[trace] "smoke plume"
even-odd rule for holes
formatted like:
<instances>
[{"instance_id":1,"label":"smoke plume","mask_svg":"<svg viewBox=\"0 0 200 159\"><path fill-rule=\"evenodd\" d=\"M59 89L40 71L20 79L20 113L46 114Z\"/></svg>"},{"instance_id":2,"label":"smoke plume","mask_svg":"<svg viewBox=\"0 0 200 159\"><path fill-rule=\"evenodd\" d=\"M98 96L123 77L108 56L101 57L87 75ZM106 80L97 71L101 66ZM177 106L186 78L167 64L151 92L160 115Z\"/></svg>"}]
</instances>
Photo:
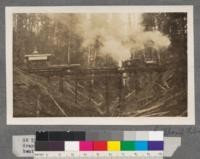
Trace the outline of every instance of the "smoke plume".
<instances>
[{"instance_id":1,"label":"smoke plume","mask_svg":"<svg viewBox=\"0 0 200 159\"><path fill-rule=\"evenodd\" d=\"M101 54L108 54L112 56L118 62L126 60L130 58L130 49L137 51L143 50L147 46L150 41L151 43L151 47L155 48L156 50L163 49L167 48L170 44L169 38L165 35L158 31L144 31L144 27L141 23L142 19L142 14L118 14L90 14L85 16L82 20L79 27L82 34L84 38L83 47L87 47L89 45L94 44L95 39L99 36L103 46L99 49Z\"/></svg>"},{"instance_id":2,"label":"smoke plume","mask_svg":"<svg viewBox=\"0 0 200 159\"><path fill-rule=\"evenodd\" d=\"M95 41L98 39L101 44L99 48L99 56L103 55L108 54L113 57L116 61L120 63L122 61L129 59L131 55L129 50L139 51L143 50L148 45L149 41L151 46L157 50L169 48L170 42L169 38L165 35L158 31L144 31L144 27L141 22L142 22L142 14L126 13L89 13L87 14L71 14L69 17L64 14L54 15L49 15L50 17L59 21L67 26L72 30L83 37L83 41L82 46L86 48L91 45L95 45ZM76 22L76 26L71 25ZM71 19L75 19L74 23L70 18ZM65 19L65 21L62 20Z\"/></svg>"}]
</instances>

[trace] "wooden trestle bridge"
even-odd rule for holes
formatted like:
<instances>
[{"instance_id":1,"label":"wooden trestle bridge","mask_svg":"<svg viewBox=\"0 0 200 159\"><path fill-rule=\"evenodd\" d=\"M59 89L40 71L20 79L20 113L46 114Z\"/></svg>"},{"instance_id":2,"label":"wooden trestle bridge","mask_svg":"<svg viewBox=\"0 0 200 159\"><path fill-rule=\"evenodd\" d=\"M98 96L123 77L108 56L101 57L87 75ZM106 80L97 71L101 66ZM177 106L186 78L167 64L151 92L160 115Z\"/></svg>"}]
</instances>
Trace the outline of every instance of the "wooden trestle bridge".
<instances>
[{"instance_id":1,"label":"wooden trestle bridge","mask_svg":"<svg viewBox=\"0 0 200 159\"><path fill-rule=\"evenodd\" d=\"M123 104L124 98L124 91L123 91L127 76L131 74L132 75L130 76L135 78L134 82L137 82L137 77L139 73L141 73L140 74L145 72L150 74L154 72L156 72L160 73L166 70L165 69L165 68L160 66L156 66L134 67L106 67L80 68L82 67L62 66L62 67L58 65L58 66L42 68L34 68L36 69L28 68L24 70L27 72L33 74L38 74L36 75L44 76L50 80L52 76L55 76L59 78L59 90L61 93L65 93L64 90L64 80L67 78L73 79L75 83L74 91L75 93L74 98L74 102L77 103L78 101L78 85L79 81L84 80L90 81L89 88L89 90L92 90L92 88L94 84L95 77L102 77L103 80L104 78L105 90L104 98L105 100L105 111L108 115L109 113L109 103L110 105L109 96L109 84L113 81L109 79L114 76L118 84L117 88L118 92L118 101L119 109L121 109ZM92 96L92 92L93 91L89 91L89 100L91 100ZM134 90L137 92L137 89Z\"/></svg>"}]
</instances>

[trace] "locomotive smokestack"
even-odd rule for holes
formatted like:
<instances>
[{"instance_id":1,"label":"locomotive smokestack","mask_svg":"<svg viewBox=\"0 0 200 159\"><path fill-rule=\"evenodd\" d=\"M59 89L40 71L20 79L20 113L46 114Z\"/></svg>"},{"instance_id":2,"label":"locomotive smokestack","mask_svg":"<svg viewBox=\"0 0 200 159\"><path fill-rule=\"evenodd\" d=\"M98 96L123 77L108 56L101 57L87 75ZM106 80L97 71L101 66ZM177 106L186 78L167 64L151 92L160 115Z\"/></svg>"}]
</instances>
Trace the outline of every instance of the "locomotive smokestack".
<instances>
[{"instance_id":1,"label":"locomotive smokestack","mask_svg":"<svg viewBox=\"0 0 200 159\"><path fill-rule=\"evenodd\" d=\"M127 79L127 73L123 73L122 76L122 83L124 88L126 85L127 80L126 82Z\"/></svg>"},{"instance_id":2,"label":"locomotive smokestack","mask_svg":"<svg viewBox=\"0 0 200 159\"><path fill-rule=\"evenodd\" d=\"M118 62L118 66L121 67L122 67L123 61L122 60Z\"/></svg>"}]
</instances>

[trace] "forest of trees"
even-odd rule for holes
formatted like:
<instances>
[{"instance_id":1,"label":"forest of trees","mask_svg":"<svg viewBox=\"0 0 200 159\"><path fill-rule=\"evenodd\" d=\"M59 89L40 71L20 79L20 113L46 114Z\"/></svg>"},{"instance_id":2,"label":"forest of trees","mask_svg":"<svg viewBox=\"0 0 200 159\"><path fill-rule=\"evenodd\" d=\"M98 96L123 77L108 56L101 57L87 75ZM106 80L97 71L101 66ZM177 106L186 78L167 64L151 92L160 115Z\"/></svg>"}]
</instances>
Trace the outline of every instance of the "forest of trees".
<instances>
[{"instance_id":1,"label":"forest of trees","mask_svg":"<svg viewBox=\"0 0 200 159\"><path fill-rule=\"evenodd\" d=\"M50 62L58 64L63 64L78 63L84 66L88 64L88 55L90 51L94 51L98 52L102 44L99 40L100 36L96 36L91 46L85 47L82 46L83 42L83 36L78 33L77 30L81 18L85 18L85 15L77 14L63 14L55 15L41 14L29 14L22 13L18 14L14 14L13 23L14 23L13 32L13 48L14 64L17 66L23 65L24 57L25 54L31 54L36 48L39 53L49 53L55 55ZM117 65L112 58L108 56L102 57L97 57L97 62L100 66L108 64L109 65ZM96 21L93 22L96 23Z\"/></svg>"},{"instance_id":2,"label":"forest of trees","mask_svg":"<svg viewBox=\"0 0 200 159\"><path fill-rule=\"evenodd\" d=\"M59 21L55 21L49 17L45 14L25 14L14 14L14 25L13 40L14 42L13 46L14 64L19 65L23 64L23 59L25 54L31 54L35 48L41 53L49 53L54 54L53 62L63 63L67 63L69 60L68 54L70 51L70 58L71 62L75 61L82 64L83 60L82 59L84 54L81 46L82 38L74 32L73 29L78 21L74 14L70 14L66 16L64 20L70 25L65 25Z\"/></svg>"},{"instance_id":3,"label":"forest of trees","mask_svg":"<svg viewBox=\"0 0 200 159\"><path fill-rule=\"evenodd\" d=\"M57 20L54 16L46 14L28 14L22 13L20 14L14 14L13 23L14 21L13 38L13 46L14 64L19 65L23 64L23 59L24 55L32 53L35 48L41 53L50 53L55 55L53 59L53 63L79 63L82 65L86 65L87 60L89 51L87 47L83 47L84 37L76 31L79 26L80 20L85 15L77 14L59 14L60 20ZM162 54L162 61L167 62L174 61L182 67L187 66L187 13L147 13L142 15L143 20L141 22L144 27L144 31L159 31L170 38L171 44L170 48ZM104 43L99 35L94 39L93 48L97 50L104 45ZM100 57L98 64L101 65L107 61L111 61L111 65L116 65L112 58L108 56ZM92 19L96 24L96 17ZM99 23L99 29L101 26Z\"/></svg>"},{"instance_id":4,"label":"forest of trees","mask_svg":"<svg viewBox=\"0 0 200 159\"><path fill-rule=\"evenodd\" d=\"M180 81L176 83L181 85L180 86L182 87L186 87L187 83L187 31L187 13L153 13L143 14L143 20L142 22L145 27L145 30L148 31L158 30L165 34L169 37L171 42L171 45L168 49L168 50L163 53L161 59L163 62L167 64L167 68L175 71L175 81Z\"/></svg>"}]
</instances>

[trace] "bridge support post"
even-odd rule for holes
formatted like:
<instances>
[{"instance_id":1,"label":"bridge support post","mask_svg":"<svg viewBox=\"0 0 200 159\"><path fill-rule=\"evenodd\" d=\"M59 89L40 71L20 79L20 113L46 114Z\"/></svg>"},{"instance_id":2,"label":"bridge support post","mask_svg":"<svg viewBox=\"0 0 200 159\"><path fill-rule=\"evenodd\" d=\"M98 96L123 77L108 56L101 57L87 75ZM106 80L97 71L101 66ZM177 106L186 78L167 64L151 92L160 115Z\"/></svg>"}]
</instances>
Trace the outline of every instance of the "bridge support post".
<instances>
[{"instance_id":1,"label":"bridge support post","mask_svg":"<svg viewBox=\"0 0 200 159\"><path fill-rule=\"evenodd\" d=\"M76 78L75 83L75 102L77 105L78 99L77 101L78 97L78 80Z\"/></svg>"},{"instance_id":2,"label":"bridge support post","mask_svg":"<svg viewBox=\"0 0 200 159\"><path fill-rule=\"evenodd\" d=\"M39 117L40 115L41 108L40 103L40 98L41 98L40 94L37 95L36 108L36 116Z\"/></svg>"},{"instance_id":3,"label":"bridge support post","mask_svg":"<svg viewBox=\"0 0 200 159\"><path fill-rule=\"evenodd\" d=\"M47 79L48 83L50 83L50 76L48 74Z\"/></svg>"},{"instance_id":4,"label":"bridge support post","mask_svg":"<svg viewBox=\"0 0 200 159\"><path fill-rule=\"evenodd\" d=\"M109 78L108 80L108 76L106 73L105 78L105 107L106 115L109 115L109 87L108 82Z\"/></svg>"},{"instance_id":5,"label":"bridge support post","mask_svg":"<svg viewBox=\"0 0 200 159\"><path fill-rule=\"evenodd\" d=\"M134 79L134 83L135 95L137 95L139 88L138 78L138 74L136 70L134 73L134 77L133 77Z\"/></svg>"},{"instance_id":6,"label":"bridge support post","mask_svg":"<svg viewBox=\"0 0 200 159\"><path fill-rule=\"evenodd\" d=\"M123 84L123 75L121 72L118 76L119 81L118 82L118 91L119 105L118 107L120 112L119 113L121 112L122 108L122 104L124 99Z\"/></svg>"},{"instance_id":7,"label":"bridge support post","mask_svg":"<svg viewBox=\"0 0 200 159\"><path fill-rule=\"evenodd\" d=\"M59 91L62 93L64 93L64 83L63 76L60 76L59 79Z\"/></svg>"},{"instance_id":8,"label":"bridge support post","mask_svg":"<svg viewBox=\"0 0 200 159\"><path fill-rule=\"evenodd\" d=\"M89 96L88 102L90 103L91 102L92 94L92 82L93 81L89 80L89 90L88 91L89 93L88 98Z\"/></svg>"}]
</instances>

